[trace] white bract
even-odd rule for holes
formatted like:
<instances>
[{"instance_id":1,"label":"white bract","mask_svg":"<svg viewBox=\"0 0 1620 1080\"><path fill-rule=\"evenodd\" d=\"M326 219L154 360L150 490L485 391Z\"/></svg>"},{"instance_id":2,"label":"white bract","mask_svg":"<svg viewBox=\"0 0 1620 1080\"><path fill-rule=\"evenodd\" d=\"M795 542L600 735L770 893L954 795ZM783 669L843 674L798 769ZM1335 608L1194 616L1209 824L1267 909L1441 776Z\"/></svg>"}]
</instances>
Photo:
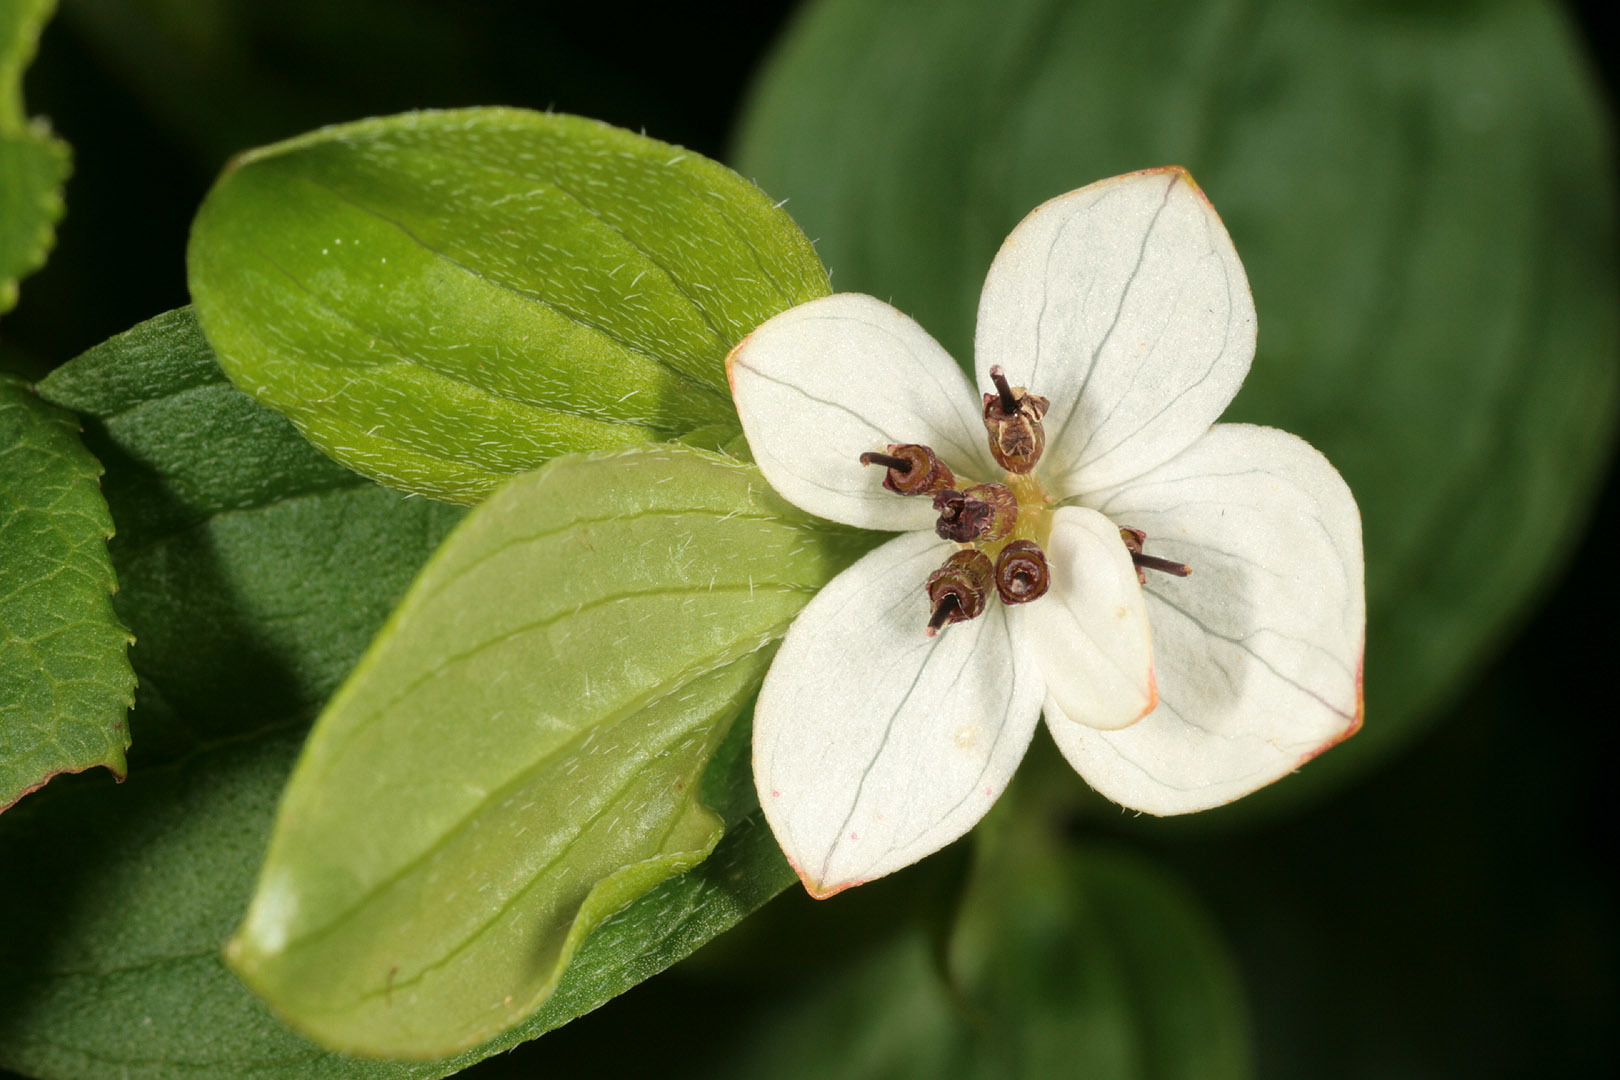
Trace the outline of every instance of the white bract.
<instances>
[{"instance_id":1,"label":"white bract","mask_svg":"<svg viewBox=\"0 0 1620 1080\"><path fill-rule=\"evenodd\" d=\"M743 428L762 474L785 499L816 515L863 528L901 532L827 585L795 620L764 683L755 712L753 764L761 804L781 846L811 894L822 897L899 869L955 840L983 816L1007 783L1042 714L1062 754L1095 789L1124 806L1159 815L1216 807L1276 780L1355 731L1361 721L1364 594L1360 513L1339 473L1305 441L1271 428L1214 423L1240 387L1255 350L1256 318L1245 274L1218 215L1184 169L1166 167L1105 180L1043 204L1017 227L994 260L980 299L975 349L979 389L991 392L995 366L1012 385L1049 399L1043 452L1028 475L1012 476L992 456L979 394L944 350L914 321L870 296L840 293L793 308L762 325L734 350L727 367ZM933 500L884 489L885 469L860 462L897 444L931 446L959 483L1005 483L1018 492L1018 532L1044 551L1051 579L1047 594L1015 606L990 595L979 616L925 632L938 610L923 583L961 545L936 536ZM1139 569L1120 529L1145 532L1144 553L1191 568L1190 577Z\"/></svg>"}]
</instances>

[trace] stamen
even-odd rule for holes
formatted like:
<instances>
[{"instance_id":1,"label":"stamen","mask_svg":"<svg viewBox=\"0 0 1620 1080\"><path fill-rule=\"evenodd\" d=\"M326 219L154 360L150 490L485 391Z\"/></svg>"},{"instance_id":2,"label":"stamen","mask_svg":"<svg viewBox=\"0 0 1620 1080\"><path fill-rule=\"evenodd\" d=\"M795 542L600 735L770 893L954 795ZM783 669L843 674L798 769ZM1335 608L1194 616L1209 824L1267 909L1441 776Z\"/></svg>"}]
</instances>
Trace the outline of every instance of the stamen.
<instances>
[{"instance_id":1,"label":"stamen","mask_svg":"<svg viewBox=\"0 0 1620 1080\"><path fill-rule=\"evenodd\" d=\"M941 628L949 621L951 616L961 605L958 595L954 592L948 592L942 598L934 610L925 632L928 637L936 636Z\"/></svg>"},{"instance_id":2,"label":"stamen","mask_svg":"<svg viewBox=\"0 0 1620 1080\"><path fill-rule=\"evenodd\" d=\"M882 483L885 489L901 495L915 495L928 494L954 487L956 480L951 470L929 447L919 444L888 444L886 452L865 452L858 455L862 466L881 465L887 469Z\"/></svg>"},{"instance_id":3,"label":"stamen","mask_svg":"<svg viewBox=\"0 0 1620 1080\"><path fill-rule=\"evenodd\" d=\"M981 614L992 590L994 569L988 557L975 548L953 553L943 565L928 577L925 587L933 613L925 632L929 636L935 636L943 625L969 620Z\"/></svg>"},{"instance_id":4,"label":"stamen","mask_svg":"<svg viewBox=\"0 0 1620 1080\"><path fill-rule=\"evenodd\" d=\"M903 475L908 475L913 467L913 462L901 457L873 452L865 452L860 455L859 460L863 466L878 464L895 470Z\"/></svg>"},{"instance_id":5,"label":"stamen","mask_svg":"<svg viewBox=\"0 0 1620 1080\"><path fill-rule=\"evenodd\" d=\"M987 527L991 514L991 509L986 503L955 490L947 490L935 494L933 508L940 513L936 525L936 532L941 538L960 543L969 543L979 538Z\"/></svg>"},{"instance_id":6,"label":"stamen","mask_svg":"<svg viewBox=\"0 0 1620 1080\"><path fill-rule=\"evenodd\" d=\"M933 506L941 514L936 524L936 533L941 537L958 543L995 542L1009 535L1017 524L1019 513L1017 497L1010 488L1000 484L979 484L962 491L951 489L935 493Z\"/></svg>"},{"instance_id":7,"label":"stamen","mask_svg":"<svg viewBox=\"0 0 1620 1080\"><path fill-rule=\"evenodd\" d=\"M1007 544L998 558L995 572L998 592L1003 602L1010 605L1030 602L1046 594L1050 584L1049 568L1043 553L1037 544L1030 540L1018 539Z\"/></svg>"},{"instance_id":8,"label":"stamen","mask_svg":"<svg viewBox=\"0 0 1620 1080\"><path fill-rule=\"evenodd\" d=\"M1042 419L1049 407L1049 399L1028 392L1026 388L1010 386L1002 368L994 365L989 373L997 392L983 394L983 417L989 437L991 451L998 464L1011 473L1026 474L1033 469L1044 448L1044 434Z\"/></svg>"},{"instance_id":9,"label":"stamen","mask_svg":"<svg viewBox=\"0 0 1620 1080\"><path fill-rule=\"evenodd\" d=\"M1003 413L1010 416L1018 409L1018 401L1013 392L1001 366L995 365L990 368L989 375L999 395Z\"/></svg>"},{"instance_id":10,"label":"stamen","mask_svg":"<svg viewBox=\"0 0 1620 1080\"><path fill-rule=\"evenodd\" d=\"M1150 569L1171 574L1180 577L1188 577L1192 571L1188 565L1157 557L1133 551L1131 557L1134 565L1139 568Z\"/></svg>"}]
</instances>

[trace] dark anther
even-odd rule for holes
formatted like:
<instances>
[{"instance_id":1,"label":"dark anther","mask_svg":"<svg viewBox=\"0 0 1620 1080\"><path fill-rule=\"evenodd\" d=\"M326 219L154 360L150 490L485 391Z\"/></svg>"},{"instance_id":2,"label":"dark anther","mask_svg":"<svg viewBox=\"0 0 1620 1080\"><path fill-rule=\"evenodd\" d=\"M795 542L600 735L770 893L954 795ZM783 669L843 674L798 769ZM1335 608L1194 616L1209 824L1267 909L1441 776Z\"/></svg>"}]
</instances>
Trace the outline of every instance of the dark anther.
<instances>
[{"instance_id":1,"label":"dark anther","mask_svg":"<svg viewBox=\"0 0 1620 1080\"><path fill-rule=\"evenodd\" d=\"M864 466L875 464L883 465L904 475L909 473L913 467L913 463L905 458L873 452L867 452L860 455L860 463Z\"/></svg>"},{"instance_id":2,"label":"dark anther","mask_svg":"<svg viewBox=\"0 0 1620 1080\"><path fill-rule=\"evenodd\" d=\"M971 500L962 492L950 489L936 493L932 504L939 515L935 531L941 538L961 543L973 542L984 529L990 516L990 507L977 499Z\"/></svg>"},{"instance_id":3,"label":"dark anther","mask_svg":"<svg viewBox=\"0 0 1620 1080\"><path fill-rule=\"evenodd\" d=\"M991 451L997 462L1011 473L1030 473L1044 451L1044 434L1042 419L1049 407L1049 399L1028 393L1024 387L1010 387L1000 366L991 369L991 377L997 392L983 394L983 418L988 432Z\"/></svg>"},{"instance_id":4,"label":"dark anther","mask_svg":"<svg viewBox=\"0 0 1620 1080\"><path fill-rule=\"evenodd\" d=\"M1033 601L1046 593L1050 584L1048 565L1039 546L1032 541L1020 539L1008 543L1003 549L996 563L995 578L999 596L1006 604L1018 604Z\"/></svg>"},{"instance_id":5,"label":"dark anther","mask_svg":"<svg viewBox=\"0 0 1620 1080\"><path fill-rule=\"evenodd\" d=\"M1147 535L1144 531L1123 526L1120 530L1122 540L1130 553L1140 584L1146 585L1145 568L1182 577L1189 576L1192 571L1189 566L1169 560L1144 554L1143 548Z\"/></svg>"},{"instance_id":6,"label":"dark anther","mask_svg":"<svg viewBox=\"0 0 1620 1080\"><path fill-rule=\"evenodd\" d=\"M997 541L1010 534L1018 519L1017 496L1003 484L980 484L962 491L947 490L936 493L933 506L941 514L936 524L936 532L942 538L961 543Z\"/></svg>"},{"instance_id":7,"label":"dark anther","mask_svg":"<svg viewBox=\"0 0 1620 1080\"><path fill-rule=\"evenodd\" d=\"M1010 415L1017 410L1018 402L1005 376L1004 370L999 364L991 367L989 375L999 395L1001 407L1004 414Z\"/></svg>"},{"instance_id":8,"label":"dark anther","mask_svg":"<svg viewBox=\"0 0 1620 1080\"><path fill-rule=\"evenodd\" d=\"M990 592L994 570L988 557L975 548L956 552L927 579L926 588L932 612L926 632L928 636L935 636L944 625L973 619L982 613Z\"/></svg>"},{"instance_id":9,"label":"dark anther","mask_svg":"<svg viewBox=\"0 0 1620 1080\"><path fill-rule=\"evenodd\" d=\"M889 444L886 453L868 452L860 454L861 465L881 465L887 467L883 485L886 489L901 495L916 495L929 494L954 487L956 481L953 473L928 446L917 444Z\"/></svg>"}]
</instances>

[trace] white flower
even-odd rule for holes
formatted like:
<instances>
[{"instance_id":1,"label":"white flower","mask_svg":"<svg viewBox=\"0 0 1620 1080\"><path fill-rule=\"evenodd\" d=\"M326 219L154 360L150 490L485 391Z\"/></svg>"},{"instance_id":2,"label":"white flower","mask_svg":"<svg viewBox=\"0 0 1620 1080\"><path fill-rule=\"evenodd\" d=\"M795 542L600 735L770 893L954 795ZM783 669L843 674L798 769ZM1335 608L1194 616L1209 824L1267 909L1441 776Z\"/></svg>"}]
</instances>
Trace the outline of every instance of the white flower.
<instances>
[{"instance_id":1,"label":"white flower","mask_svg":"<svg viewBox=\"0 0 1620 1080\"><path fill-rule=\"evenodd\" d=\"M1217 214L1184 169L1167 167L1105 180L1041 205L1009 236L992 265L980 301L975 346L979 388L992 391L991 368L1051 404L1044 417L1045 450L1029 475L1011 475L992 457L979 395L944 351L917 323L873 297L838 293L787 311L759 327L729 357L729 376L745 434L764 477L790 502L825 519L899 533L825 586L793 623L757 699L752 760L761 804L783 850L812 895L826 896L901 868L957 839L985 814L1026 750L1041 712L1063 755L1093 787L1122 805L1156 815L1218 806L1276 780L1355 731L1362 718L1363 563L1359 513L1347 486L1324 457L1296 436L1254 425L1213 424L1239 389L1255 350L1256 320L1246 276ZM1018 495L1018 533L1045 551L1051 590L1029 603L1005 604L990 590L981 614L928 635L929 622L964 614L924 592L928 576L963 545L939 538L933 500L884 489L885 468L860 462L897 444L928 445L965 485L1002 481ZM1145 553L1191 567L1187 578L1145 569L1145 588L1120 530L1145 532Z\"/></svg>"}]
</instances>

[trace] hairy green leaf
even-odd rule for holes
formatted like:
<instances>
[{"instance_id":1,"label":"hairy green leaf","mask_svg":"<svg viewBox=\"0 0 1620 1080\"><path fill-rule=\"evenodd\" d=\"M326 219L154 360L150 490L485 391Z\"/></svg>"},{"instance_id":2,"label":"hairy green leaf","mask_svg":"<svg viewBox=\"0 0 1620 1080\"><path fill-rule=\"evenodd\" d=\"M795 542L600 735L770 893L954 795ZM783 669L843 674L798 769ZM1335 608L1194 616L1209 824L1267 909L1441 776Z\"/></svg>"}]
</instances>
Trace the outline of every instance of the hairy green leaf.
<instances>
[{"instance_id":1,"label":"hairy green leaf","mask_svg":"<svg viewBox=\"0 0 1620 1080\"><path fill-rule=\"evenodd\" d=\"M126 653L131 637L114 612L111 600L117 581L106 543L114 527L97 482L102 466L84 449L73 417L37 399L25 383L0 374L0 812L56 775L104 765L122 779L129 737L125 722L136 682Z\"/></svg>"},{"instance_id":2,"label":"hairy green leaf","mask_svg":"<svg viewBox=\"0 0 1620 1080\"><path fill-rule=\"evenodd\" d=\"M699 780L730 723L759 685L785 627L814 591L871 545L873 536L814 520L781 501L751 466L695 449L666 445L563 460L510 482L474 511L428 567L317 726L290 784L253 905L227 956L248 982L296 1026L338 1049L383 1056L443 1057L522 1020L546 998L585 934L636 897L706 858L722 832L722 820L699 799Z\"/></svg>"},{"instance_id":3,"label":"hairy green leaf","mask_svg":"<svg viewBox=\"0 0 1620 1080\"><path fill-rule=\"evenodd\" d=\"M72 166L68 145L52 136L46 122L27 118L22 96L22 76L34 55L41 30L55 9L55 0L7 0L0 8L0 315L10 310L17 301L17 280L42 266L54 242L54 226L64 212L61 191Z\"/></svg>"},{"instance_id":4,"label":"hairy green leaf","mask_svg":"<svg viewBox=\"0 0 1620 1080\"><path fill-rule=\"evenodd\" d=\"M842 1077L851 1080L928 1080L935 1077L1124 1080L1238 1080L1251 1074L1243 996L1225 946L1196 901L1178 884L1134 857L1095 846L1068 851L1029 837L984 839L977 846L989 855L975 867L943 944L919 926L870 948L855 964L793 995L744 1031L740 1050L724 1043L677 1075L749 1078Z\"/></svg>"},{"instance_id":5,"label":"hairy green leaf","mask_svg":"<svg viewBox=\"0 0 1620 1080\"><path fill-rule=\"evenodd\" d=\"M201 323L235 384L292 419L311 441L343 463L394 487L455 501L477 502L502 479L562 454L633 445L735 422L722 364L727 350L769 315L828 291L825 272L799 228L753 185L700 155L583 118L504 108L410 114L327 129L243 155L219 179L195 221L188 259L190 283Z\"/></svg>"},{"instance_id":6,"label":"hairy green leaf","mask_svg":"<svg viewBox=\"0 0 1620 1080\"><path fill-rule=\"evenodd\" d=\"M742 169L791 203L844 287L893 299L967 361L979 288L1000 241L1039 202L1108 175L1175 162L1189 167L1220 210L1251 278L1260 320L1260 354L1230 416L1294 430L1326 453L1349 481L1364 514L1369 596L1366 731L1269 796L1286 799L1349 775L1405 741L1495 645L1570 549L1612 440L1618 389L1613 153L1597 92L1557 8L1536 2L1467 2L1438 5L1175 1L1146 8L1103 0L907 0L883 5L828 0L810 7L759 85L741 139Z\"/></svg>"}]
</instances>

